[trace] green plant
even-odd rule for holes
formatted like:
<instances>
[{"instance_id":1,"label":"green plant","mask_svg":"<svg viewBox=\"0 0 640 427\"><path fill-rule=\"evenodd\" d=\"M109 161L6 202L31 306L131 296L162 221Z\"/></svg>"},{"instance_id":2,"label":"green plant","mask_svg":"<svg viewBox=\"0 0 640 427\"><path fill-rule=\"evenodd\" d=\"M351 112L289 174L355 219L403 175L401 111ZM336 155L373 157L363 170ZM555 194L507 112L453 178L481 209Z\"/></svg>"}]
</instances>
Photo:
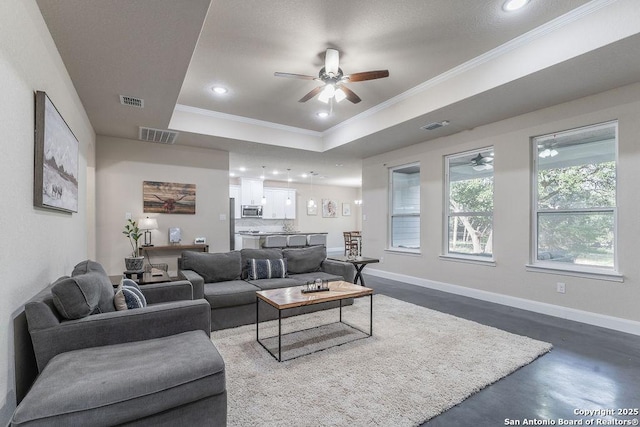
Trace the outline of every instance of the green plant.
<instances>
[{"instance_id":1,"label":"green plant","mask_svg":"<svg viewBox=\"0 0 640 427\"><path fill-rule=\"evenodd\" d=\"M131 257L139 257L139 248L138 241L143 234L140 230L135 220L129 219L126 224L123 233L128 238L132 248Z\"/></svg>"}]
</instances>

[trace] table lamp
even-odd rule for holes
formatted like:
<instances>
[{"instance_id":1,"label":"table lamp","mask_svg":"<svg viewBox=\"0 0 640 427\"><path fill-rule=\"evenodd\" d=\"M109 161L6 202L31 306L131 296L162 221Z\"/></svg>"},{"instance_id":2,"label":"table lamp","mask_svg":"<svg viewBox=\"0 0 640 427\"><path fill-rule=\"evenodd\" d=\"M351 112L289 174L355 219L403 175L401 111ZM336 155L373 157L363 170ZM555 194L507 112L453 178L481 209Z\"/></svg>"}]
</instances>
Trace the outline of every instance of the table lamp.
<instances>
[{"instance_id":1,"label":"table lamp","mask_svg":"<svg viewBox=\"0 0 640 427\"><path fill-rule=\"evenodd\" d=\"M144 242L143 246L146 247L153 246L151 243L151 230L158 229L158 224L156 218L151 218L147 217L139 220L139 229L144 230Z\"/></svg>"}]
</instances>

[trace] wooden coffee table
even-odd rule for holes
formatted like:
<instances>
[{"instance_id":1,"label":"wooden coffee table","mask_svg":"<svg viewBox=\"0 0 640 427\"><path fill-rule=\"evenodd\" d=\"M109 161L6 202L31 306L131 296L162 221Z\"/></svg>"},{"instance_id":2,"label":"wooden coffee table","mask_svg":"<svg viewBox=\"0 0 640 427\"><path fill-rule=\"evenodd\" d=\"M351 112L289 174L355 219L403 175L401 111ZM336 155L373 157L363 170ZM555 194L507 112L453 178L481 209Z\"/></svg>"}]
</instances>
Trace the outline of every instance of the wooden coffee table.
<instances>
[{"instance_id":1,"label":"wooden coffee table","mask_svg":"<svg viewBox=\"0 0 640 427\"><path fill-rule=\"evenodd\" d=\"M277 361L282 362L282 316L283 310L322 303L333 301L339 301L339 322L355 329L367 335L367 337L372 336L372 327L373 289L368 288L343 281L329 282L329 291L316 292L310 293L302 293L303 286L260 291L255 292L257 296L256 309L256 336L257 342L271 354ZM368 333L354 326L342 321L342 301L346 299L365 297L370 296L370 320ZM260 321L259 310L261 302L266 303L278 310L278 353L277 355L267 348L264 343L260 340L259 331L259 325Z\"/></svg>"}]
</instances>

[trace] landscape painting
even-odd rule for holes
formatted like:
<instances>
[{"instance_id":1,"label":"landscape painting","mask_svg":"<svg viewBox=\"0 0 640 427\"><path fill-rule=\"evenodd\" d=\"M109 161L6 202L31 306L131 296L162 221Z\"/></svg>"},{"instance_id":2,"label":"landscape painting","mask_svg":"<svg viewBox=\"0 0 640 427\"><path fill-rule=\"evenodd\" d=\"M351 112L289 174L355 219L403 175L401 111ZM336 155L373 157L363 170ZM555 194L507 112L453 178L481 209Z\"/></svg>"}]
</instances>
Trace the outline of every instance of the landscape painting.
<instances>
[{"instance_id":1,"label":"landscape painting","mask_svg":"<svg viewBox=\"0 0 640 427\"><path fill-rule=\"evenodd\" d=\"M36 122L35 137L34 206L70 212L78 212L78 182L79 144L76 138L45 92L40 91L36 93Z\"/></svg>"},{"instance_id":2,"label":"landscape painting","mask_svg":"<svg viewBox=\"0 0 640 427\"><path fill-rule=\"evenodd\" d=\"M190 184L174 183L153 181L143 181L143 213L150 213L189 214L195 214L196 210L196 184Z\"/></svg>"}]
</instances>

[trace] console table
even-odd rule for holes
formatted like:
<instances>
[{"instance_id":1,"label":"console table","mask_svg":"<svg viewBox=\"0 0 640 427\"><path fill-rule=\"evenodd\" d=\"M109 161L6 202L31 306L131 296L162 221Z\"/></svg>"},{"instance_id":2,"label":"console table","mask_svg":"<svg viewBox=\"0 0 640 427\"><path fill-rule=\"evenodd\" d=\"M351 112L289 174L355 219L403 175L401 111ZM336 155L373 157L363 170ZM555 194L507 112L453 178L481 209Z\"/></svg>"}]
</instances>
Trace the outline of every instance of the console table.
<instances>
[{"instance_id":1,"label":"console table","mask_svg":"<svg viewBox=\"0 0 640 427\"><path fill-rule=\"evenodd\" d=\"M210 251L209 250L209 245L205 244L191 244L187 245L176 245L154 246L140 246L140 251L143 256L145 252L149 254L153 252L182 251L187 250L206 252Z\"/></svg>"}]
</instances>

